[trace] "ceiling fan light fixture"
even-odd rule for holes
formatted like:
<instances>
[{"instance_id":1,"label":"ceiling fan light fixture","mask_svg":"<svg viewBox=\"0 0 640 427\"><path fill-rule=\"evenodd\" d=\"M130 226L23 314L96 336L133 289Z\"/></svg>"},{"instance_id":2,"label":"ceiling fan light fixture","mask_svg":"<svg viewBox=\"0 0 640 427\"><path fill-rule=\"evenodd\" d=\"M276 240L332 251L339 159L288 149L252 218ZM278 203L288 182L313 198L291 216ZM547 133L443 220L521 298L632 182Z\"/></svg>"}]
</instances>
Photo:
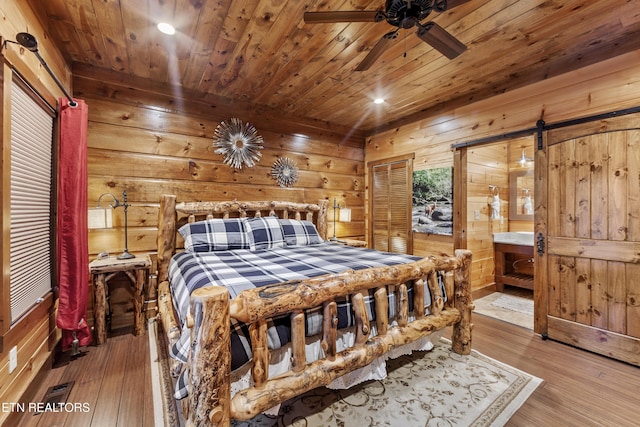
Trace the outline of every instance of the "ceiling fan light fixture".
<instances>
[{"instance_id":1,"label":"ceiling fan light fixture","mask_svg":"<svg viewBox=\"0 0 640 427\"><path fill-rule=\"evenodd\" d=\"M157 26L158 30L163 33L169 35L174 35L176 31L174 27L171 24L163 22L161 22L157 24Z\"/></svg>"},{"instance_id":2,"label":"ceiling fan light fixture","mask_svg":"<svg viewBox=\"0 0 640 427\"><path fill-rule=\"evenodd\" d=\"M355 71L366 71L382 55L390 40L397 38L398 30L403 29L417 28L417 36L449 59L454 59L468 48L465 45L442 27L431 21L424 24L420 23L427 18L435 8L438 12L443 12L471 0L386 0L384 10L321 11L317 12L304 12L304 23L378 22L385 21L396 29L384 35L369 52L359 65L355 69Z\"/></svg>"},{"instance_id":3,"label":"ceiling fan light fixture","mask_svg":"<svg viewBox=\"0 0 640 427\"><path fill-rule=\"evenodd\" d=\"M385 102L386 101L382 98L377 98L372 101L376 104L381 104Z\"/></svg>"}]
</instances>

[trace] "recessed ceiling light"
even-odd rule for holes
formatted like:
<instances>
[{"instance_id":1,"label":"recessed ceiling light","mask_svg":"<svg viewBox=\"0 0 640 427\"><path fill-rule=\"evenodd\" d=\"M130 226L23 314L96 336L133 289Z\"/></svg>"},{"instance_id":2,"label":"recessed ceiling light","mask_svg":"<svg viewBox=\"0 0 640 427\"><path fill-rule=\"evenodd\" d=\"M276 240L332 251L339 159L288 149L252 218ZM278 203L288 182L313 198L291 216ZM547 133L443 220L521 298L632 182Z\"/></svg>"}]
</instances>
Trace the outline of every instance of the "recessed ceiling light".
<instances>
[{"instance_id":1,"label":"recessed ceiling light","mask_svg":"<svg viewBox=\"0 0 640 427\"><path fill-rule=\"evenodd\" d=\"M385 100L382 98L376 98L374 101L375 104L380 104L384 103Z\"/></svg>"},{"instance_id":2,"label":"recessed ceiling light","mask_svg":"<svg viewBox=\"0 0 640 427\"><path fill-rule=\"evenodd\" d=\"M157 24L157 26L158 30L165 34L170 35L176 34L175 33L175 28L170 24L161 22Z\"/></svg>"}]
</instances>

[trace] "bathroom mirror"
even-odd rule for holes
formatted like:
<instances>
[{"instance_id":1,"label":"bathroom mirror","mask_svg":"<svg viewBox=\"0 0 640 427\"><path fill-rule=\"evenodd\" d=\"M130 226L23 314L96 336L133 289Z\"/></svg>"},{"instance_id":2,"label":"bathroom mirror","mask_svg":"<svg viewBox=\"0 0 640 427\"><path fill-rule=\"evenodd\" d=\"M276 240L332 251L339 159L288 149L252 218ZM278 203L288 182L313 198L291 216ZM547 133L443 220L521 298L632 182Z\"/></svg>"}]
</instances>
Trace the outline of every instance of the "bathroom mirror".
<instances>
[{"instance_id":1,"label":"bathroom mirror","mask_svg":"<svg viewBox=\"0 0 640 427\"><path fill-rule=\"evenodd\" d=\"M534 217L534 174L532 169L527 170L517 170L510 172L509 181L510 192L509 207L509 220L528 220L533 221Z\"/></svg>"}]
</instances>

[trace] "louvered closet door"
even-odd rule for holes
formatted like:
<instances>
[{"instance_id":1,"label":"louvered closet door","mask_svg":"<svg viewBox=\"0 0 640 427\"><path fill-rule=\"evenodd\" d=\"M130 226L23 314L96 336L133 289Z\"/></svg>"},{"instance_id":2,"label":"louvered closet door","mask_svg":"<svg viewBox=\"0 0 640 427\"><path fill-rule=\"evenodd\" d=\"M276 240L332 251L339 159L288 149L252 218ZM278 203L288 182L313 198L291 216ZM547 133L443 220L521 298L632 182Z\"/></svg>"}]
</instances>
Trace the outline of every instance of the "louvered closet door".
<instances>
[{"instance_id":1,"label":"louvered closet door","mask_svg":"<svg viewBox=\"0 0 640 427\"><path fill-rule=\"evenodd\" d=\"M371 206L371 241L373 249L397 253L412 253L411 226L411 194L410 190L411 178L411 167L410 158L397 161L371 166L372 185L370 194Z\"/></svg>"},{"instance_id":2,"label":"louvered closet door","mask_svg":"<svg viewBox=\"0 0 640 427\"><path fill-rule=\"evenodd\" d=\"M546 196L537 212L538 232L546 236L545 254L536 258L536 300L545 313L541 323L543 334L546 327L548 337L640 366L640 115L631 115L547 131L545 149L538 152L538 165L547 173L540 175L540 188L545 190Z\"/></svg>"}]
</instances>

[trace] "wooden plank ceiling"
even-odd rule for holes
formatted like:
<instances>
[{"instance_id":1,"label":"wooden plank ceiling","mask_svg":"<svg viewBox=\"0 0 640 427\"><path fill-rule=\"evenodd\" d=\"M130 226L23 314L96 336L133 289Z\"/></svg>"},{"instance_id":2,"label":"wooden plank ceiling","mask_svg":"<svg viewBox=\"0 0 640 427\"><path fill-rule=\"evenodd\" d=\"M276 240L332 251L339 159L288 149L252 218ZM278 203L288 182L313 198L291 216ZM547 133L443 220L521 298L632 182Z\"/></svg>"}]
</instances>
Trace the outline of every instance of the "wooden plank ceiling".
<instances>
[{"instance_id":1,"label":"wooden plank ceiling","mask_svg":"<svg viewBox=\"0 0 640 427\"><path fill-rule=\"evenodd\" d=\"M373 10L386 8L384 0L243 0L28 0L45 25L49 35L74 67L94 66L213 95L222 100L236 103L248 103L294 117L326 122L355 129L366 134L408 123L428 115L460 106L625 53L640 49L640 0L472 0L441 13L434 11L422 23L432 21L443 27L469 48L451 61L416 36L416 28L401 30L381 56L366 72L354 70L381 37L395 28L386 22L306 24L302 18L305 11ZM178 30L172 38L159 32L154 26L161 21L171 22ZM385 103L376 106L372 102L377 97L385 98Z\"/></svg>"}]
</instances>

